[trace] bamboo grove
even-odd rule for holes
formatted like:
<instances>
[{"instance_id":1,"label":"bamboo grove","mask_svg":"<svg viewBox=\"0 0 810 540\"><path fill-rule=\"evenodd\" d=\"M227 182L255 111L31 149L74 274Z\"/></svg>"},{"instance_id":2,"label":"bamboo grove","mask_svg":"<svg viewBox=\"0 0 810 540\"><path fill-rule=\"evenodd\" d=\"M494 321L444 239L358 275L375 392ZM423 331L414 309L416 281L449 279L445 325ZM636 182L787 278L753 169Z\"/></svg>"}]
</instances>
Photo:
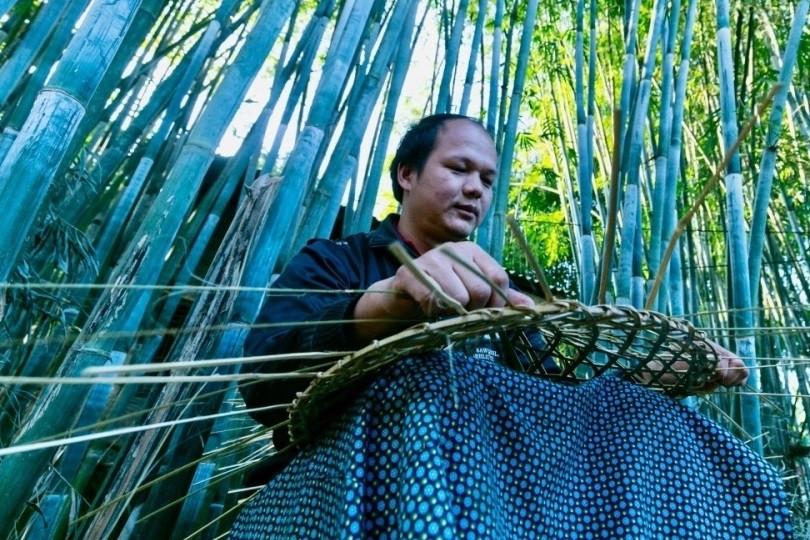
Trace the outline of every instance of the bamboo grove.
<instances>
[{"instance_id":1,"label":"bamboo grove","mask_svg":"<svg viewBox=\"0 0 810 540\"><path fill-rule=\"evenodd\" d=\"M529 267L506 226L507 214L515 215L557 293L592 303L629 304L688 319L743 357L752 371L748 387L689 400L764 455L786 479L798 533L807 534L808 499L810 311L808 176L810 49L806 20L810 1L582 0L564 3L535 0L221 0L0 0L0 282L5 284L0 306L0 527L8 538L217 538L226 534L242 500L250 496L249 470L272 452L267 430L248 419L236 389L243 344L269 279L307 239L364 230L392 204L384 170L398 136L407 124L428 112L459 112L480 118L495 137L501 161L495 207L475 239L518 275Z\"/></svg>"}]
</instances>

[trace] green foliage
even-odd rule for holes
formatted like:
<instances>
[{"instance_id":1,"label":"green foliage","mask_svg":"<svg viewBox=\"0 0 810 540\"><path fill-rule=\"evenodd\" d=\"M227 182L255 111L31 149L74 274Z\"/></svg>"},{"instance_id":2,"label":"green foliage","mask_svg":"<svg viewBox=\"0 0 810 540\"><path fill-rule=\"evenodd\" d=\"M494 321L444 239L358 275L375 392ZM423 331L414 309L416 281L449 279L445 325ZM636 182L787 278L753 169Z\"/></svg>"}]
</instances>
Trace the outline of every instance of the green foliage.
<instances>
[{"instance_id":1,"label":"green foliage","mask_svg":"<svg viewBox=\"0 0 810 540\"><path fill-rule=\"evenodd\" d=\"M565 213L562 208L562 201L557 188L561 180L548 155L538 155L537 150L543 139L554 135L558 130L548 123L535 126L537 130L521 132L517 135L516 146L517 155L534 160L514 172L522 177L519 182L512 182L509 197L510 212L517 216L519 225L531 248L533 257L538 261L551 286L569 298L576 298L577 290L576 282L577 274L573 261L572 250ZM508 234L504 252L504 265L514 271L529 275L533 274L526 255Z\"/></svg>"},{"instance_id":2,"label":"green foliage","mask_svg":"<svg viewBox=\"0 0 810 540\"><path fill-rule=\"evenodd\" d=\"M559 291L564 298L578 298L578 271L571 257L570 241L567 232L568 225L564 222L564 217L560 211L532 212L530 218L524 216L518 221L532 251L532 255L539 264L547 281L554 291ZM532 266L528 263L526 255L513 239L507 236L507 243L504 252L504 265L514 272L530 276L535 275Z\"/></svg>"},{"instance_id":3,"label":"green foliage","mask_svg":"<svg viewBox=\"0 0 810 540\"><path fill-rule=\"evenodd\" d=\"M69 276L77 274L83 268L95 275L99 272L98 263L93 246L85 234L77 229L58 215L55 209L51 205L47 212L41 228L35 233L31 247L31 255L42 261L52 261L61 272Z\"/></svg>"},{"instance_id":4,"label":"green foliage","mask_svg":"<svg viewBox=\"0 0 810 540\"><path fill-rule=\"evenodd\" d=\"M15 269L12 275L12 282L16 286L6 289L5 293L4 306L0 306L0 314L3 318L3 324L7 329L10 325L29 327L36 323L41 331L56 324L60 325L63 329L67 327L66 313L71 309L70 301L66 295L55 293L49 287L39 287L45 281L23 260Z\"/></svg>"},{"instance_id":5,"label":"green foliage","mask_svg":"<svg viewBox=\"0 0 810 540\"><path fill-rule=\"evenodd\" d=\"M800 87L807 87L810 83L810 34L804 33L801 38L794 77L795 84Z\"/></svg>"}]
</instances>

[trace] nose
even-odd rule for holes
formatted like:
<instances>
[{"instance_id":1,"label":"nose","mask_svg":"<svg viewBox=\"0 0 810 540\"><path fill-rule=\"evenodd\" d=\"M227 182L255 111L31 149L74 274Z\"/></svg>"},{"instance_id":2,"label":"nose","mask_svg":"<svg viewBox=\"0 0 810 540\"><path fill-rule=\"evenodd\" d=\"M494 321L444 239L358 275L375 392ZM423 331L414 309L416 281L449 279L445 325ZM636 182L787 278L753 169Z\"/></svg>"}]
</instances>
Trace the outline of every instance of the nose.
<instances>
[{"instance_id":1,"label":"nose","mask_svg":"<svg viewBox=\"0 0 810 540\"><path fill-rule=\"evenodd\" d=\"M484 191L484 182L479 173L474 171L466 176L463 188L465 194L475 198L480 198Z\"/></svg>"}]
</instances>

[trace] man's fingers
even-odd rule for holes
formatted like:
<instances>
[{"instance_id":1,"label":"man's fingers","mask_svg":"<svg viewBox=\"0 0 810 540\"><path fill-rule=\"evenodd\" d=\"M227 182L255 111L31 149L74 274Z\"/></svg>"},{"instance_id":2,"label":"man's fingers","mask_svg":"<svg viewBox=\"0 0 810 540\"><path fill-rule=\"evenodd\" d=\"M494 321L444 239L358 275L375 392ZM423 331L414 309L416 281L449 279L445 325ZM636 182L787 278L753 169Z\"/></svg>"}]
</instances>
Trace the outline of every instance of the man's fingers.
<instances>
[{"instance_id":1,"label":"man's fingers","mask_svg":"<svg viewBox=\"0 0 810 540\"><path fill-rule=\"evenodd\" d=\"M421 300L425 313L429 316L443 315L449 313L454 313L458 314L463 313L465 308L469 310L469 295L463 283L455 274L449 273L439 273L430 271L431 277L435 283L438 291L429 291L428 295ZM432 274L436 274L435 278Z\"/></svg>"},{"instance_id":2,"label":"man's fingers","mask_svg":"<svg viewBox=\"0 0 810 540\"><path fill-rule=\"evenodd\" d=\"M724 386L734 386L742 384L747 378L748 372L741 360L735 358L723 358L718 364L715 374L717 383Z\"/></svg>"},{"instance_id":3,"label":"man's fingers","mask_svg":"<svg viewBox=\"0 0 810 540\"><path fill-rule=\"evenodd\" d=\"M712 392L719 387L727 387L744 385L747 380L749 372L742 359L730 351L713 342L697 342L703 348L716 354L717 362L714 372L713 377L695 391L702 393ZM668 370L686 372L689 368L689 361L680 360L670 363L665 356L658 360L647 363L647 367L653 371L663 370L666 365ZM677 381L674 376L668 373L658 374L657 381L663 384L673 384ZM654 378L649 374L645 374L644 381L648 383Z\"/></svg>"},{"instance_id":4,"label":"man's fingers","mask_svg":"<svg viewBox=\"0 0 810 540\"><path fill-rule=\"evenodd\" d=\"M523 306L530 307L536 305L533 299L527 295L512 289L507 289L507 297L512 305L519 306Z\"/></svg>"},{"instance_id":5,"label":"man's fingers","mask_svg":"<svg viewBox=\"0 0 810 540\"><path fill-rule=\"evenodd\" d=\"M444 244L437 251L450 261L443 261L445 267L449 267L458 277L464 286L465 292L468 297L468 309L477 309L485 307L502 307L508 303L507 291L509 287L509 280L506 271L490 256L475 244L468 242L453 244Z\"/></svg>"},{"instance_id":6,"label":"man's fingers","mask_svg":"<svg viewBox=\"0 0 810 540\"><path fill-rule=\"evenodd\" d=\"M722 378L728 381L727 386L736 386L744 384L747 380L749 373L747 368L740 358L735 357L734 359L730 360L723 374Z\"/></svg>"},{"instance_id":7,"label":"man's fingers","mask_svg":"<svg viewBox=\"0 0 810 540\"><path fill-rule=\"evenodd\" d=\"M530 297L509 288L509 279L505 270L490 256L477 245L470 242L445 244L424 254L397 272L397 289L408 295L419 304L423 312L430 317L459 312L459 304L469 311L485 307L502 307L506 305L531 306L535 304ZM423 274L421 280L415 273Z\"/></svg>"},{"instance_id":8,"label":"man's fingers","mask_svg":"<svg viewBox=\"0 0 810 540\"><path fill-rule=\"evenodd\" d=\"M738 386L744 384L747 380L749 373L742 359L734 353L714 342L710 341L708 345L717 353L720 358L716 370L716 383L722 386Z\"/></svg>"}]
</instances>

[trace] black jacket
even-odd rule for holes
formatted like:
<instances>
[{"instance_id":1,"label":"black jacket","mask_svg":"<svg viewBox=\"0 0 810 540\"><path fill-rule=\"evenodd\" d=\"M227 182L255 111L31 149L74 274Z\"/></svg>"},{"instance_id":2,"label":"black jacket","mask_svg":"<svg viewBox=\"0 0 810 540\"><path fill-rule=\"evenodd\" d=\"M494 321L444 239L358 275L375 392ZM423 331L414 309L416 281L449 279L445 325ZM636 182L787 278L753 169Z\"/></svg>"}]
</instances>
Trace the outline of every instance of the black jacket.
<instances>
[{"instance_id":1,"label":"black jacket","mask_svg":"<svg viewBox=\"0 0 810 540\"><path fill-rule=\"evenodd\" d=\"M401 242L413 257L419 256L396 231L397 215L390 215L373 232L356 234L339 241L313 240L293 258L272 286L252 329L245 340L244 352L251 356L297 352L332 351L354 351L368 344L355 334L352 322L354 306L366 288L378 281L393 276L401 265L387 247L394 242ZM270 405L289 404L309 384L309 379L292 378L283 380L249 381L240 385L240 391L249 409ZM283 373L317 365L323 360L287 360L244 364L241 372ZM252 417L267 426L274 426L287 419L289 412L281 408L268 411L251 412ZM522 332L530 349L542 350L545 344L538 332ZM275 447L281 449L290 442L285 430L274 430ZM525 353L519 351L513 362L504 362L518 369L526 365ZM556 371L557 367L550 363L546 370Z\"/></svg>"},{"instance_id":2,"label":"black jacket","mask_svg":"<svg viewBox=\"0 0 810 540\"><path fill-rule=\"evenodd\" d=\"M391 277L401 265L388 249L389 244L402 240L394 226L399 217L391 214L373 232L355 234L339 241L313 240L294 257L271 287L256 321L245 342L244 350L247 355L279 354L293 352L330 351L352 351L367 345L354 334L352 324L331 321L346 321L352 318L354 306L364 290L377 281ZM280 381L247 382L239 387L248 408L292 402L297 392L306 389L308 379L291 379ZM241 372L275 373L292 371L318 363L318 361L292 361L245 364ZM282 409L251 414L258 421L271 427L286 419L287 413ZM412 257L419 255L409 248Z\"/></svg>"}]
</instances>

